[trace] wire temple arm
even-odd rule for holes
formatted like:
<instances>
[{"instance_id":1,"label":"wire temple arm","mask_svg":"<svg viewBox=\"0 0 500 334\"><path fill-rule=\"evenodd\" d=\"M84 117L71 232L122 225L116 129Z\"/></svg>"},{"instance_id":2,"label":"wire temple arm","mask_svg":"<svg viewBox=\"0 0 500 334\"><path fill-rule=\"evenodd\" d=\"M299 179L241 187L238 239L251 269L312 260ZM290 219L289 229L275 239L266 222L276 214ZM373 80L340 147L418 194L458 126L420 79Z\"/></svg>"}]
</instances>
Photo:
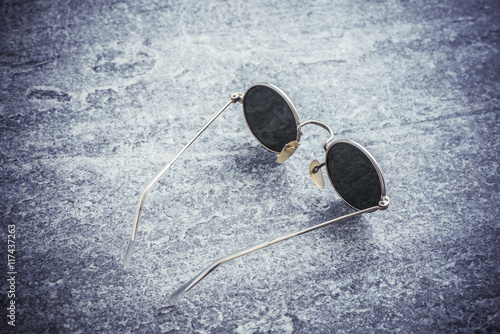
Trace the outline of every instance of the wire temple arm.
<instances>
[{"instance_id":1,"label":"wire temple arm","mask_svg":"<svg viewBox=\"0 0 500 334\"><path fill-rule=\"evenodd\" d=\"M242 93L236 93L231 95L231 99L221 110L217 112L207 124L194 136L174 158L151 180L144 190L140 198L138 206L136 218L133 227L130 241L129 242L123 266L125 269L130 263L133 252L139 224L143 207L144 201L148 193L151 189L159 180L170 168L173 164L184 152L215 120L227 107L233 103L241 101L242 97Z\"/></svg>"},{"instance_id":2,"label":"wire temple arm","mask_svg":"<svg viewBox=\"0 0 500 334\"><path fill-rule=\"evenodd\" d=\"M375 206L366 209L357 211L314 226L289 235L284 236L268 242L231 254L216 261L180 287L165 300L162 304L164 306L174 306L188 291L220 265L242 256L269 246L276 243L298 236L334 223L362 214L376 211L385 207Z\"/></svg>"}]
</instances>

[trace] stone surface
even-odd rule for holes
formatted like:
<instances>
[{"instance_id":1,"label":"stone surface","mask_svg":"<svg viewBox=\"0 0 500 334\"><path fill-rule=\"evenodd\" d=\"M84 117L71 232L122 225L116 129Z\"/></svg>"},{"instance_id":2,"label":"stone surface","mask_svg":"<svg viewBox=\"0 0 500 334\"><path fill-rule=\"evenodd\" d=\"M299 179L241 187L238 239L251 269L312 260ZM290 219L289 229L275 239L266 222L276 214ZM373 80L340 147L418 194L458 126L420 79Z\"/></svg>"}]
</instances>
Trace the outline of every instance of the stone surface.
<instances>
[{"instance_id":1,"label":"stone surface","mask_svg":"<svg viewBox=\"0 0 500 334\"><path fill-rule=\"evenodd\" d=\"M5 1L0 3L0 135L2 244L2 291L7 291L7 224L16 225L16 331L28 333L160 333L239 333L500 332L500 190L499 167L500 137L500 7L498 1L353 0L280 2L276 1L99 1ZM148 195L132 265L127 271L121 268L140 193L148 182L231 97L258 81L272 82L286 92L297 107L301 120L315 119L331 125L336 137L358 141L376 157L384 173L391 202L389 210L360 216L273 246L221 266L186 295L174 309L161 309L163 299L214 259L353 211L328 187L320 192L309 179L308 166L313 159L323 159L322 145L327 135L321 128L307 127L299 151L282 166L275 163L276 156L261 147L248 131L239 104L231 107L194 143ZM7 294L3 294L2 328L7 330Z\"/></svg>"}]
</instances>

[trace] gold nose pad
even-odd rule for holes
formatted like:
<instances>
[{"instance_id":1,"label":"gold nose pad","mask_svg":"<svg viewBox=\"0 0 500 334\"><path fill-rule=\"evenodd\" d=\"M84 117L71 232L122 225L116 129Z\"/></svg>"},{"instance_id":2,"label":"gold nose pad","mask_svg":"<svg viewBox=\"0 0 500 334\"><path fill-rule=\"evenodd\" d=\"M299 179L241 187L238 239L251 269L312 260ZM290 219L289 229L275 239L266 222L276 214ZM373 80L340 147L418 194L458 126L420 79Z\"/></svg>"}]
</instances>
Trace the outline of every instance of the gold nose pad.
<instances>
[{"instance_id":1,"label":"gold nose pad","mask_svg":"<svg viewBox=\"0 0 500 334\"><path fill-rule=\"evenodd\" d=\"M324 179L323 174L321 171L320 164L318 160L313 160L315 161L312 161L309 167L310 176L317 187L321 189L324 189Z\"/></svg>"},{"instance_id":2,"label":"gold nose pad","mask_svg":"<svg viewBox=\"0 0 500 334\"><path fill-rule=\"evenodd\" d=\"M289 159L295 152L299 145L299 142L295 140L285 145L278 157L277 163L282 163Z\"/></svg>"}]
</instances>

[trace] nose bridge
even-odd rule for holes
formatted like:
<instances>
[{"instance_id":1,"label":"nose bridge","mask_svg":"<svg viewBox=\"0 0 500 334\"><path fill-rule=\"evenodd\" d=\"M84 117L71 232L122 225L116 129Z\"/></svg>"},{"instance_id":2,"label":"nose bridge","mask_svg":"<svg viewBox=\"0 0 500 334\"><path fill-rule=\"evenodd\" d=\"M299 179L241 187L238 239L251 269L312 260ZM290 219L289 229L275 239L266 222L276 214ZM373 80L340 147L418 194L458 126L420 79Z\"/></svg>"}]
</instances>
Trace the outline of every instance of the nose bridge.
<instances>
[{"instance_id":1,"label":"nose bridge","mask_svg":"<svg viewBox=\"0 0 500 334\"><path fill-rule=\"evenodd\" d=\"M330 127L325 124L321 122L312 120L309 120L302 123L297 127L298 135L298 140L296 141L300 142L301 137L303 133L302 134L301 128L306 125L311 124L316 125L328 131L330 135L330 136L325 142L323 146L323 147L326 152L328 143L333 140L333 132Z\"/></svg>"}]
</instances>

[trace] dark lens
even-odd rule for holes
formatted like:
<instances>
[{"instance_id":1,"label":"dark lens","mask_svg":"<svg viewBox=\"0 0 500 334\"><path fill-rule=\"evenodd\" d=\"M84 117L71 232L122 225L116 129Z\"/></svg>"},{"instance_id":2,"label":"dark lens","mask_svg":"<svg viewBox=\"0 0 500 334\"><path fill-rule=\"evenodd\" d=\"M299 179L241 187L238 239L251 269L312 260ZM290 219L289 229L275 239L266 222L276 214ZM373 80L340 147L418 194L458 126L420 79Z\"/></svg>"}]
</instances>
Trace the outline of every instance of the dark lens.
<instances>
[{"instance_id":1,"label":"dark lens","mask_svg":"<svg viewBox=\"0 0 500 334\"><path fill-rule=\"evenodd\" d=\"M327 168L329 176L336 190L343 199L349 204L355 208L361 210L378 205L382 195L382 190L381 181L374 165L367 155L360 149L352 144L343 142L339 142L332 145L327 154Z\"/></svg>"},{"instance_id":2,"label":"dark lens","mask_svg":"<svg viewBox=\"0 0 500 334\"><path fill-rule=\"evenodd\" d=\"M286 144L297 139L297 127L298 125L290 105L287 102L276 90L266 86L258 85L249 89L245 94L243 103L243 107L246 120L251 131L261 144L270 150L276 152L280 152Z\"/></svg>"}]
</instances>

